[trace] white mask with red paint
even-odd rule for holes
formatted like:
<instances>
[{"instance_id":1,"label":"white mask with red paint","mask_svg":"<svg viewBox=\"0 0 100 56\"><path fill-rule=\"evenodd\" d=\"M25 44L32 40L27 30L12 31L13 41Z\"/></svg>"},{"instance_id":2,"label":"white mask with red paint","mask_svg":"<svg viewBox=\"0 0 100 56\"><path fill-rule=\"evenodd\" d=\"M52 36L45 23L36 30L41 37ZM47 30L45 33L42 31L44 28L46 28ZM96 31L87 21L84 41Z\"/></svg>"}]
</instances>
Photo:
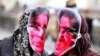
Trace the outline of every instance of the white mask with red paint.
<instances>
[{"instance_id":1,"label":"white mask with red paint","mask_svg":"<svg viewBox=\"0 0 100 56\"><path fill-rule=\"evenodd\" d=\"M61 11L64 11L62 10L67 11L71 11L73 14L74 12L74 14L76 17L78 21L77 21L79 25L79 27L77 27L78 29L75 28L75 27L71 26L73 25L73 21L72 21L71 17L67 16L67 15L65 12L66 15L62 15L60 18L59 20L58 18L59 31L57 40L56 45L54 52L55 55L58 56L64 55L66 53L71 49L74 47L75 47L76 43L76 41L80 38L81 38L80 34L81 36L80 32L81 22L81 18L79 14L77 13L79 12L76 12L69 8L65 9L63 9L60 11L58 16L60 16Z\"/></svg>"},{"instance_id":2,"label":"white mask with red paint","mask_svg":"<svg viewBox=\"0 0 100 56\"><path fill-rule=\"evenodd\" d=\"M29 19L33 21L30 22L30 20L27 28L27 29L29 36L29 41L31 48L35 51L33 52L39 53L43 53L44 49L44 44L46 33L46 29L48 21L47 14L44 12L43 12L39 14L36 19L33 18Z\"/></svg>"}]
</instances>

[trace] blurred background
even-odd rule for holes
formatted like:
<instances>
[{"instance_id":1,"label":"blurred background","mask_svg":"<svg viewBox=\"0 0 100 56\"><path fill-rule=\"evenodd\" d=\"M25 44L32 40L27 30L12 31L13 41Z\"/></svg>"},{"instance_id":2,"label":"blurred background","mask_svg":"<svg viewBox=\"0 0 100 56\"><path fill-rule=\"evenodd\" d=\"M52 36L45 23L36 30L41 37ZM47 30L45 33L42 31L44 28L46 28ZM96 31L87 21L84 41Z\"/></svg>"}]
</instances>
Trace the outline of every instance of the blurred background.
<instances>
[{"instance_id":1,"label":"blurred background","mask_svg":"<svg viewBox=\"0 0 100 56\"><path fill-rule=\"evenodd\" d=\"M89 28L90 37L92 41L94 49L96 49L99 53L100 51L100 24L99 26L100 22L100 0L83 0L85 1L81 0L0 0L0 39L6 38L7 37L13 34L14 30L19 27L18 26L20 18L20 17L25 10L34 8L35 7L40 6L44 6L48 8L49 8L50 13L51 15L49 23L47 30L47 35L48 39L47 37L45 44L45 48L49 53L49 54L53 52L55 45L55 43L57 35L57 31L56 26L57 28L56 24L57 26L56 22L56 18L57 12L59 8L67 8L65 7L77 8L76 11L77 9L80 13L86 20L88 24ZM49 43L51 44L48 44Z\"/></svg>"}]
</instances>

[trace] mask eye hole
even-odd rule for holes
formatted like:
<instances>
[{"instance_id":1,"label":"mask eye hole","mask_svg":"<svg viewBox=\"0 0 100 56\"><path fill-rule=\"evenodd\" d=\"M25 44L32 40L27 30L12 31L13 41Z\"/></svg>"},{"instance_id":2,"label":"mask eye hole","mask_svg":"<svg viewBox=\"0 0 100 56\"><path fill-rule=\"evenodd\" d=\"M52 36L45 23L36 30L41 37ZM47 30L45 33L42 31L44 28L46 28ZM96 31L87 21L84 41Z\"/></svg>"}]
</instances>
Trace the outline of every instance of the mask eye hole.
<instances>
[{"instance_id":1,"label":"mask eye hole","mask_svg":"<svg viewBox=\"0 0 100 56\"><path fill-rule=\"evenodd\" d=\"M48 28L47 27L47 25L44 25L44 29Z\"/></svg>"},{"instance_id":2,"label":"mask eye hole","mask_svg":"<svg viewBox=\"0 0 100 56\"><path fill-rule=\"evenodd\" d=\"M77 34L77 30L74 28L65 28L65 31L71 34L72 35L76 35Z\"/></svg>"},{"instance_id":3,"label":"mask eye hole","mask_svg":"<svg viewBox=\"0 0 100 56\"><path fill-rule=\"evenodd\" d=\"M36 28L34 29L38 29L39 23L38 25L35 21L34 23L32 23L31 22L30 27Z\"/></svg>"}]
</instances>

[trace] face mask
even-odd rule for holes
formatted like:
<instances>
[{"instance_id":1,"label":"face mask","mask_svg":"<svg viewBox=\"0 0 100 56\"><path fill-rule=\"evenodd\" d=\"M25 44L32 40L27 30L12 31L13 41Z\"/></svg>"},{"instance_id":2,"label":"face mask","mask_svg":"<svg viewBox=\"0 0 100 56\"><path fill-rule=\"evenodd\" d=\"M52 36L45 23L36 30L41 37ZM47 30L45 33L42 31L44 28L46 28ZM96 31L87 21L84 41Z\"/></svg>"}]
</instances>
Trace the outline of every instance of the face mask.
<instances>
[{"instance_id":1,"label":"face mask","mask_svg":"<svg viewBox=\"0 0 100 56\"><path fill-rule=\"evenodd\" d=\"M69 18L71 17L65 16L61 16L61 18L59 24L59 31L57 40L56 44L55 51L54 50L55 55L60 56L64 54L74 47L76 43L75 44L76 40L75 38L77 38L78 32L79 31L75 31L77 30L73 27L72 26L72 19Z\"/></svg>"},{"instance_id":2,"label":"face mask","mask_svg":"<svg viewBox=\"0 0 100 56\"><path fill-rule=\"evenodd\" d=\"M28 32L29 36L29 42L32 49L37 53L42 53L44 50L44 44L46 32L46 30L48 19L46 14L44 13L42 13L38 15L37 19L33 19L33 22L32 23L28 23L31 25L27 27Z\"/></svg>"}]
</instances>

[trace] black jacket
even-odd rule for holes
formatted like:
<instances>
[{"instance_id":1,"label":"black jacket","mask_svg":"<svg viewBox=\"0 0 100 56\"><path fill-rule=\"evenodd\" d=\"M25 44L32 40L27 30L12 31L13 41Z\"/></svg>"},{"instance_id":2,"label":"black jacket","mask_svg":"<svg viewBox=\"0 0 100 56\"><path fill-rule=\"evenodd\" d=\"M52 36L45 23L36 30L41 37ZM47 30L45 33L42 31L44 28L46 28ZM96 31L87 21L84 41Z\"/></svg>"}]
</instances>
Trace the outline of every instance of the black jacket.
<instances>
[{"instance_id":1,"label":"black jacket","mask_svg":"<svg viewBox=\"0 0 100 56\"><path fill-rule=\"evenodd\" d=\"M9 38L6 38L0 41L0 56L14 56L13 51L13 45L14 47L13 43L14 45L13 41L13 37Z\"/></svg>"}]
</instances>

